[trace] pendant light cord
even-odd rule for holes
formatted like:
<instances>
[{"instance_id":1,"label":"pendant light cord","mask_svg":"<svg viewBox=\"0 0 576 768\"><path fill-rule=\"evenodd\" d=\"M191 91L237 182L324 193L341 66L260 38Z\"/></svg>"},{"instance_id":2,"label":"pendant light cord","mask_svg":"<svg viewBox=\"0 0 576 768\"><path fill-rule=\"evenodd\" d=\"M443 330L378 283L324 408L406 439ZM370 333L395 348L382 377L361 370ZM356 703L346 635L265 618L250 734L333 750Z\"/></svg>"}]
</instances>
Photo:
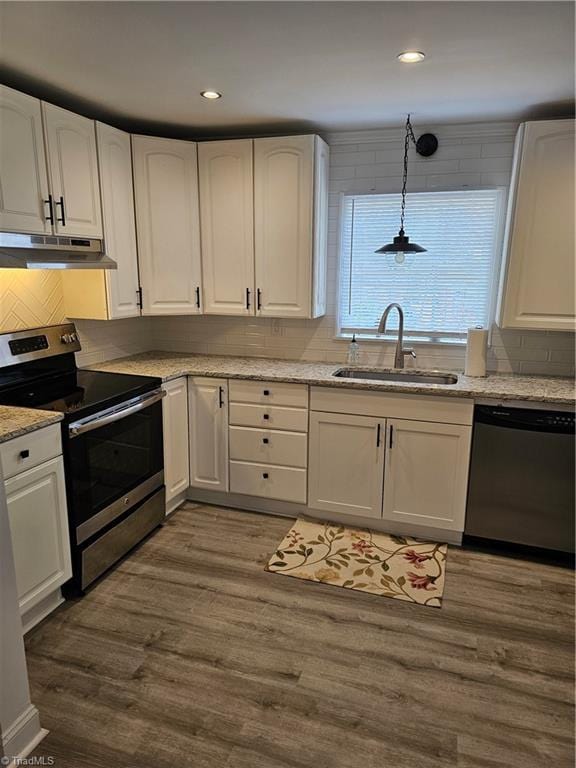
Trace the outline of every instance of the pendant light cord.
<instances>
[{"instance_id":1,"label":"pendant light cord","mask_svg":"<svg viewBox=\"0 0 576 768\"><path fill-rule=\"evenodd\" d=\"M408 153L411 140L416 145L416 140L413 131L410 119L410 113L407 116L404 146L403 176L402 195L401 210L400 229L399 234L403 236L404 234L404 223L406 199L406 191L408 172Z\"/></svg>"}]
</instances>

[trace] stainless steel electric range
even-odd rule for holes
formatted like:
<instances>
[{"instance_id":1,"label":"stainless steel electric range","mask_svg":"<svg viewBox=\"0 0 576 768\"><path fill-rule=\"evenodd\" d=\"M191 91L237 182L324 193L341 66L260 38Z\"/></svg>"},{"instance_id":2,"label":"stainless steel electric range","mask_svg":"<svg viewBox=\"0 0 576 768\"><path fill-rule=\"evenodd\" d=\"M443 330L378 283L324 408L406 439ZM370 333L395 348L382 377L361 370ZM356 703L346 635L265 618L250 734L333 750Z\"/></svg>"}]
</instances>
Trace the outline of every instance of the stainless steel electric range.
<instances>
[{"instance_id":1,"label":"stainless steel electric range","mask_svg":"<svg viewBox=\"0 0 576 768\"><path fill-rule=\"evenodd\" d=\"M73 567L73 578L66 591L81 593L162 522L165 512L165 496L163 462L162 399L161 379L78 369L74 353L82 349L72 323L4 334L0 334L0 404L21 406L63 413L62 434Z\"/></svg>"}]
</instances>

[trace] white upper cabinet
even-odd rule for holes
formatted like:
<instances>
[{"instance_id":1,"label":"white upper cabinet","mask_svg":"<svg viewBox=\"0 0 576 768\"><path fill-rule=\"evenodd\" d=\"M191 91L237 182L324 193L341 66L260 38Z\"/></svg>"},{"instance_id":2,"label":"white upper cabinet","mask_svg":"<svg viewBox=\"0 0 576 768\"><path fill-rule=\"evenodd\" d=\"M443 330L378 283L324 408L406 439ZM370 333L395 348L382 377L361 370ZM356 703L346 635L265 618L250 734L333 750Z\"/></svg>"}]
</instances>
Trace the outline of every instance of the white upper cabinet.
<instances>
[{"instance_id":1,"label":"white upper cabinet","mask_svg":"<svg viewBox=\"0 0 576 768\"><path fill-rule=\"evenodd\" d=\"M102 123L96 124L102 198L102 204L106 253L117 263L117 269L105 271L108 303L108 314L110 319L138 316L140 313L138 295L139 286L131 152L130 135Z\"/></svg>"},{"instance_id":2,"label":"white upper cabinet","mask_svg":"<svg viewBox=\"0 0 576 768\"><path fill-rule=\"evenodd\" d=\"M178 315L199 313L201 309L201 275L198 195L197 150L194 142L139 136L132 136L137 229L141 283L143 292L143 315Z\"/></svg>"},{"instance_id":3,"label":"white upper cabinet","mask_svg":"<svg viewBox=\"0 0 576 768\"><path fill-rule=\"evenodd\" d=\"M56 234L86 237L102 237L102 223L96 143L95 125L92 120L44 102L42 106L48 163L50 186L54 201L54 226Z\"/></svg>"},{"instance_id":4,"label":"white upper cabinet","mask_svg":"<svg viewBox=\"0 0 576 768\"><path fill-rule=\"evenodd\" d=\"M113 319L140 316L138 269L130 139L130 135L105 124L96 123L105 245L106 253L117 263L117 270L65 270L62 275L65 312L68 318Z\"/></svg>"},{"instance_id":5,"label":"white upper cabinet","mask_svg":"<svg viewBox=\"0 0 576 768\"><path fill-rule=\"evenodd\" d=\"M204 312L223 315L254 315L254 250L253 205L253 140L241 140L206 142L198 144L203 285L204 293Z\"/></svg>"},{"instance_id":6,"label":"white upper cabinet","mask_svg":"<svg viewBox=\"0 0 576 768\"><path fill-rule=\"evenodd\" d=\"M254 209L256 296L256 314L263 316L304 318L317 316L324 313L325 254L326 196L328 147L318 136L309 135L281 138L263 138L254 140Z\"/></svg>"},{"instance_id":7,"label":"white upper cabinet","mask_svg":"<svg viewBox=\"0 0 576 768\"><path fill-rule=\"evenodd\" d=\"M47 234L52 232L49 213L49 191L42 128L41 106L39 100L4 86L0 86L0 229L7 231Z\"/></svg>"},{"instance_id":8,"label":"white upper cabinet","mask_svg":"<svg viewBox=\"0 0 576 768\"><path fill-rule=\"evenodd\" d=\"M387 442L383 508L383 519L392 521L461 532L464 528L471 435L471 426L433 423L407 420L389 419L387 423Z\"/></svg>"},{"instance_id":9,"label":"white upper cabinet","mask_svg":"<svg viewBox=\"0 0 576 768\"><path fill-rule=\"evenodd\" d=\"M500 309L500 325L505 328L522 328L540 330L575 330L574 217L575 200L574 191L574 120L555 120L521 124L517 137L511 196L507 224L507 262L504 268Z\"/></svg>"}]
</instances>

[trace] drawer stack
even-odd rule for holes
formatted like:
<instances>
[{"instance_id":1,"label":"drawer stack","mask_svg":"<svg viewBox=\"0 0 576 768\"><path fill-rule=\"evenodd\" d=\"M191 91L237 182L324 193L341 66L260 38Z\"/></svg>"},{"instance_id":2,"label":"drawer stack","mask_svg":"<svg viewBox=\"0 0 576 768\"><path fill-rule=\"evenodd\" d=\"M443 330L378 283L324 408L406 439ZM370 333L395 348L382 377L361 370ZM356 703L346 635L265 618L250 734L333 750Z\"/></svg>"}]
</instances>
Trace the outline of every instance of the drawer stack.
<instances>
[{"instance_id":1,"label":"drawer stack","mask_svg":"<svg viewBox=\"0 0 576 768\"><path fill-rule=\"evenodd\" d=\"M229 380L229 426L230 492L306 504L307 490L308 412L308 386L299 384L258 382L254 381Z\"/></svg>"}]
</instances>

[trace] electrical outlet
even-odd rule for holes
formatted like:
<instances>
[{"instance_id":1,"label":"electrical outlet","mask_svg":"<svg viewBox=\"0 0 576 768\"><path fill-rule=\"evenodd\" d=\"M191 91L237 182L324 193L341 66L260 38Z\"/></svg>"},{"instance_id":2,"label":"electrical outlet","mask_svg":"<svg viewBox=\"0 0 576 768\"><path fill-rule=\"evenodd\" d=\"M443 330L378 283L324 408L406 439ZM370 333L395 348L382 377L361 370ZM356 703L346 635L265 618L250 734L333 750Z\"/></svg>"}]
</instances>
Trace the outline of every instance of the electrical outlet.
<instances>
[{"instance_id":1,"label":"electrical outlet","mask_svg":"<svg viewBox=\"0 0 576 768\"><path fill-rule=\"evenodd\" d=\"M280 320L276 318L272 320L271 329L271 336L280 336L284 335Z\"/></svg>"}]
</instances>

